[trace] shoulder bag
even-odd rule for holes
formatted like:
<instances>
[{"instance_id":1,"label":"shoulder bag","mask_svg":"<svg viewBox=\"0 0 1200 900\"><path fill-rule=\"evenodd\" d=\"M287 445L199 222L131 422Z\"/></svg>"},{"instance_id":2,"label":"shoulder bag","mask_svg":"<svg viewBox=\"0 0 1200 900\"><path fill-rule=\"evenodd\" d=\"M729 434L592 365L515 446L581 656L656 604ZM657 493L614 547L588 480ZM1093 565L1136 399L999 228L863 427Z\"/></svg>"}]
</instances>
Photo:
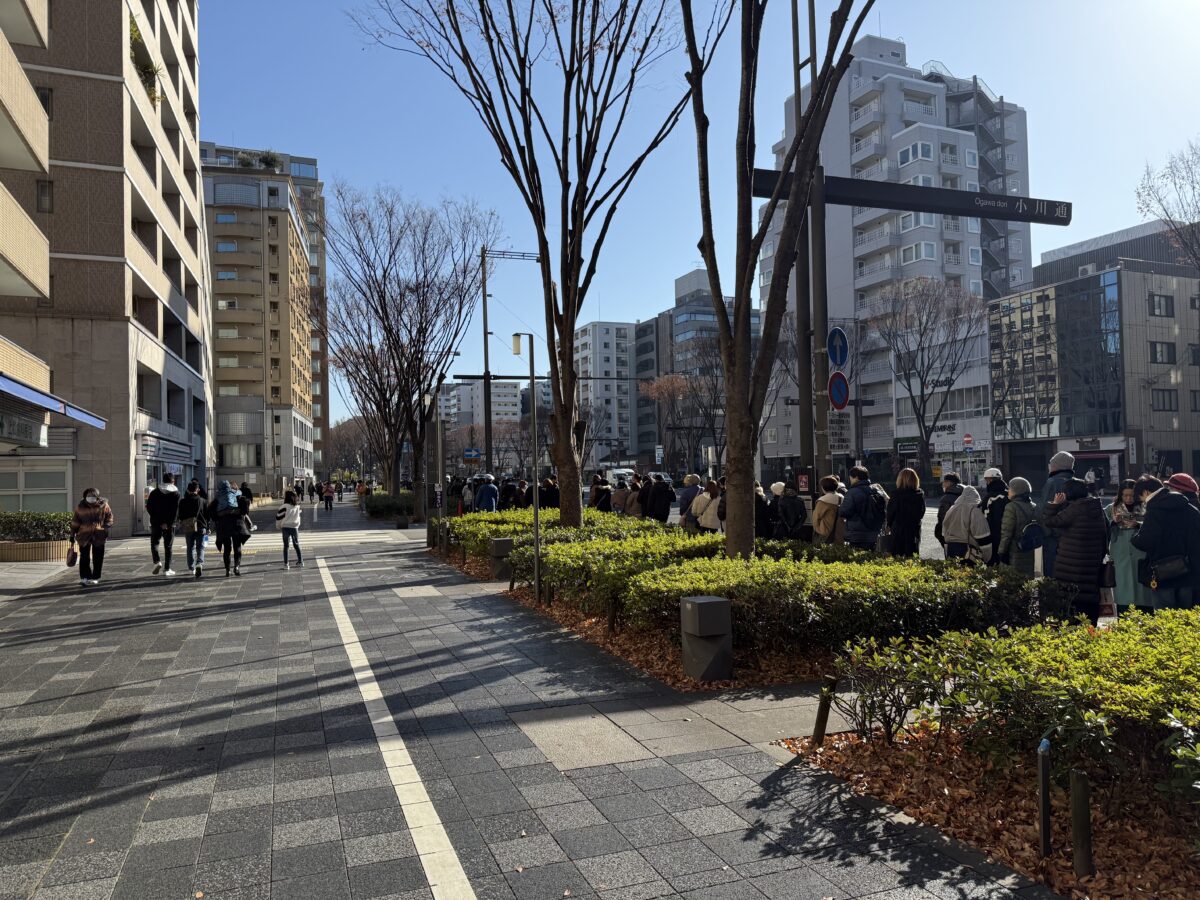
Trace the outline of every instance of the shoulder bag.
<instances>
[{"instance_id":1,"label":"shoulder bag","mask_svg":"<svg viewBox=\"0 0 1200 900\"><path fill-rule=\"evenodd\" d=\"M78 561L78 552L76 548L75 536L73 534L70 539L70 544L66 556L65 562L67 567L74 567Z\"/></svg>"}]
</instances>

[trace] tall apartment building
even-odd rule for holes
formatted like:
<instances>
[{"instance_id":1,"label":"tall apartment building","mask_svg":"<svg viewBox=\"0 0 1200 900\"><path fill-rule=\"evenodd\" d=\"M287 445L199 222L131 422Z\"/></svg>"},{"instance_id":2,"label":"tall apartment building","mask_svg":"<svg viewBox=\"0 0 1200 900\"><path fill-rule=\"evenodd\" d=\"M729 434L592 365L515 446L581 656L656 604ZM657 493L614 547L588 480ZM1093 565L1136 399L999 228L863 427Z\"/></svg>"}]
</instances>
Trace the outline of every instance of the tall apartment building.
<instances>
[{"instance_id":1,"label":"tall apartment building","mask_svg":"<svg viewBox=\"0 0 1200 900\"><path fill-rule=\"evenodd\" d=\"M458 426L475 425L482 427L485 420L483 382L478 380L458 382L448 387L448 392L443 398L443 411L454 413L453 424ZM516 422L521 419L521 383L515 381L493 380L491 392L492 425ZM447 425L451 428L451 420L447 417ZM451 392L454 399L450 401Z\"/></svg>"},{"instance_id":2,"label":"tall apartment building","mask_svg":"<svg viewBox=\"0 0 1200 900\"><path fill-rule=\"evenodd\" d=\"M667 310L645 321L638 322L635 327L635 375L639 389L637 399L637 460L640 468L657 468L656 447L664 446L664 454L673 457L670 461L673 467L682 462L673 451L678 442L675 434L666 432L667 424L659 403L647 395L641 388L656 379L672 372L673 330L673 312Z\"/></svg>"},{"instance_id":3,"label":"tall apartment building","mask_svg":"<svg viewBox=\"0 0 1200 900\"><path fill-rule=\"evenodd\" d=\"M1050 457L1063 449L1076 455L1078 474L1094 469L1109 485L1147 471L1163 474L1200 471L1200 270L1182 264L1161 223L1149 223L1044 253L1034 273L1034 287L989 302L989 344L996 435L1005 471L1029 477L1036 487L1045 480Z\"/></svg>"},{"instance_id":4,"label":"tall apartment building","mask_svg":"<svg viewBox=\"0 0 1200 900\"><path fill-rule=\"evenodd\" d=\"M637 404L636 378L633 366L635 323L627 322L597 321L586 324L576 329L574 336L574 362L581 379L579 383L580 415L588 420L594 442L587 459L583 460L584 470L598 468L601 464L623 460L636 453L637 449L633 420Z\"/></svg>"},{"instance_id":5,"label":"tall apartment building","mask_svg":"<svg viewBox=\"0 0 1200 900\"><path fill-rule=\"evenodd\" d=\"M312 467L318 479L328 477L328 465L324 457L325 439L330 426L329 407L331 400L326 339L327 327L326 283L325 199L317 159L268 150L242 148L201 141L200 150L202 164L229 167L247 164L251 167L261 166L264 158L275 168L290 175L299 198L301 210L308 233L309 283L312 325L310 341L312 405Z\"/></svg>"},{"instance_id":6,"label":"tall apartment building","mask_svg":"<svg viewBox=\"0 0 1200 900\"><path fill-rule=\"evenodd\" d=\"M50 426L47 446L29 454L18 450L25 486L36 456L37 480L57 479L70 497L93 485L109 498L115 513L116 536L145 529L144 498L165 472L211 481L210 302L198 149L198 40L196 0L130 0L100 4L86 0L22 0L3 4L0 26L10 36L33 23L41 39L21 39L8 55L0 48L0 84L10 91L22 69L33 89L7 95L25 123L44 110L49 119L49 150L38 150L37 164L3 168L0 232L28 230L29 218L49 241L49 290L31 302L28 297L0 296L0 333L45 361L53 372L54 389L108 421L107 430Z\"/></svg>"},{"instance_id":7,"label":"tall apartment building","mask_svg":"<svg viewBox=\"0 0 1200 900\"><path fill-rule=\"evenodd\" d=\"M257 490L276 491L296 480L313 478L313 441L309 233L296 187L289 173L270 159L241 159L242 165L205 164L204 189L214 285L217 477L248 482Z\"/></svg>"},{"instance_id":8,"label":"tall apartment building","mask_svg":"<svg viewBox=\"0 0 1200 900\"><path fill-rule=\"evenodd\" d=\"M997 94L977 77L954 77L942 63L930 62L920 69L908 66L906 46L901 42L868 35L854 44L854 59L836 94L820 150L827 175L1000 194L1029 192L1026 111ZM913 279L932 278L992 300L1031 280L1029 228L1027 224L857 207L827 207L827 270L830 317L866 323L854 352L857 363L851 393L864 402L852 452L837 461L841 466L860 456L882 473L915 460L918 432L905 389L894 379L888 351L872 333L872 322L885 313L889 299ZM967 371L954 386L933 449L942 466L974 476L990 463L991 438L986 337L980 329ZM785 385L768 429L775 427L780 438L774 446L764 441L765 468L774 471L800 463L798 427L789 441L782 438L788 424L797 421L795 385ZM769 289L775 239L767 239L759 272L763 298ZM778 164L795 127L791 98L785 104L785 136L775 148ZM962 437L972 434L974 453L966 453ZM789 301L795 310L794 282Z\"/></svg>"}]
</instances>

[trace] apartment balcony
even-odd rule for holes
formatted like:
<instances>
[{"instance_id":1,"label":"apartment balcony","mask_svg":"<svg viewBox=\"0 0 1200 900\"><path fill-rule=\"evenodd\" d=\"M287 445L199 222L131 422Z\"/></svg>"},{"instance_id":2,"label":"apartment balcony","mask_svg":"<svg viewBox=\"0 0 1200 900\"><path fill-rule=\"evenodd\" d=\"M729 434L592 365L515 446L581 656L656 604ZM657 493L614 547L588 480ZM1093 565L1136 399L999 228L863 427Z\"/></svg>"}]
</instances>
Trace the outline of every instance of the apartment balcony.
<instances>
[{"instance_id":1,"label":"apartment balcony","mask_svg":"<svg viewBox=\"0 0 1200 900\"><path fill-rule=\"evenodd\" d=\"M921 122L927 122L938 124L938 112L936 103L930 103L907 100L902 105L902 120L909 125Z\"/></svg>"},{"instance_id":2,"label":"apartment balcony","mask_svg":"<svg viewBox=\"0 0 1200 900\"><path fill-rule=\"evenodd\" d=\"M263 286L260 278L245 278L216 280L212 286L214 294L262 295Z\"/></svg>"},{"instance_id":3,"label":"apartment balcony","mask_svg":"<svg viewBox=\"0 0 1200 900\"><path fill-rule=\"evenodd\" d=\"M888 181L896 181L898 177L898 173L896 169L889 164L888 160L883 159L866 168L854 172L853 178L863 180Z\"/></svg>"},{"instance_id":4,"label":"apartment balcony","mask_svg":"<svg viewBox=\"0 0 1200 900\"><path fill-rule=\"evenodd\" d=\"M854 235L854 251L856 256L872 253L884 248L898 246L900 239L899 232L889 225L885 225Z\"/></svg>"},{"instance_id":5,"label":"apartment balcony","mask_svg":"<svg viewBox=\"0 0 1200 900\"><path fill-rule=\"evenodd\" d=\"M942 231L946 234L961 234L963 230L962 221L956 217L942 216Z\"/></svg>"},{"instance_id":6,"label":"apartment balcony","mask_svg":"<svg viewBox=\"0 0 1200 900\"><path fill-rule=\"evenodd\" d=\"M263 312L261 308L247 307L245 308L218 310L214 311L214 319L219 325L230 324L254 324L261 325L263 321Z\"/></svg>"},{"instance_id":7,"label":"apartment balcony","mask_svg":"<svg viewBox=\"0 0 1200 900\"><path fill-rule=\"evenodd\" d=\"M236 265L262 268L262 254L255 252L238 251L236 252L218 252L213 254L213 262L215 266Z\"/></svg>"},{"instance_id":8,"label":"apartment balcony","mask_svg":"<svg viewBox=\"0 0 1200 900\"><path fill-rule=\"evenodd\" d=\"M961 165L961 158L958 154L940 153L940 160L942 165L957 166Z\"/></svg>"},{"instance_id":9,"label":"apartment balcony","mask_svg":"<svg viewBox=\"0 0 1200 900\"><path fill-rule=\"evenodd\" d=\"M44 49L47 45L47 39L49 28L49 0L13 0L0 5L0 29L10 42Z\"/></svg>"},{"instance_id":10,"label":"apartment balcony","mask_svg":"<svg viewBox=\"0 0 1200 900\"><path fill-rule=\"evenodd\" d=\"M860 165L886 156L887 151L885 142L881 139L870 136L864 139L856 141L852 144L851 165Z\"/></svg>"},{"instance_id":11,"label":"apartment balcony","mask_svg":"<svg viewBox=\"0 0 1200 900\"><path fill-rule=\"evenodd\" d=\"M2 184L0 184L0 295L32 297L48 297L50 284L49 263L49 243L46 237Z\"/></svg>"},{"instance_id":12,"label":"apartment balcony","mask_svg":"<svg viewBox=\"0 0 1200 900\"><path fill-rule=\"evenodd\" d=\"M0 37L0 167L45 173L49 164L49 125L48 118L26 74L8 41ZM0 24L4 24L7 19L20 17L22 2L0 4L5 11L0 19Z\"/></svg>"},{"instance_id":13,"label":"apartment balcony","mask_svg":"<svg viewBox=\"0 0 1200 900\"><path fill-rule=\"evenodd\" d=\"M888 360L884 360L872 362L863 367L857 375L858 380L863 383L877 383L881 381L891 381L893 377L893 373L892 368ZM866 411L864 407L864 415Z\"/></svg>"},{"instance_id":14,"label":"apartment balcony","mask_svg":"<svg viewBox=\"0 0 1200 900\"><path fill-rule=\"evenodd\" d=\"M215 377L218 382L244 382L249 381L261 383L264 379L264 371L262 365L256 366L218 366L215 370Z\"/></svg>"},{"instance_id":15,"label":"apartment balcony","mask_svg":"<svg viewBox=\"0 0 1200 900\"><path fill-rule=\"evenodd\" d=\"M849 99L852 104L867 100L882 95L883 85L879 80L871 78L863 78L859 76L852 76L850 80L850 88Z\"/></svg>"},{"instance_id":16,"label":"apartment balcony","mask_svg":"<svg viewBox=\"0 0 1200 900\"><path fill-rule=\"evenodd\" d=\"M889 262L880 262L872 264L861 266L856 269L854 283L856 289L861 289L899 279L901 274L899 265Z\"/></svg>"},{"instance_id":17,"label":"apartment balcony","mask_svg":"<svg viewBox=\"0 0 1200 900\"><path fill-rule=\"evenodd\" d=\"M950 253L948 252L944 254L944 268L959 271L963 270L964 262L963 256L959 253Z\"/></svg>"},{"instance_id":18,"label":"apartment balcony","mask_svg":"<svg viewBox=\"0 0 1200 900\"><path fill-rule=\"evenodd\" d=\"M852 211L852 223L855 227L866 226L883 218L895 215L894 211L885 209L868 207L863 207L855 206Z\"/></svg>"},{"instance_id":19,"label":"apartment balcony","mask_svg":"<svg viewBox=\"0 0 1200 900\"><path fill-rule=\"evenodd\" d=\"M884 115L879 99L874 99L864 106L852 108L850 116L850 128L851 134L856 136L864 134L883 124L884 120Z\"/></svg>"},{"instance_id":20,"label":"apartment balcony","mask_svg":"<svg viewBox=\"0 0 1200 900\"><path fill-rule=\"evenodd\" d=\"M257 238L262 236L262 224L253 222L246 222L224 223L214 222L210 228L214 237L244 237Z\"/></svg>"},{"instance_id":21,"label":"apartment balcony","mask_svg":"<svg viewBox=\"0 0 1200 900\"><path fill-rule=\"evenodd\" d=\"M217 353L226 352L249 352L261 354L263 352L262 339L258 337L248 337L228 338L216 337L214 344L214 348ZM224 320L224 314L221 319Z\"/></svg>"}]
</instances>

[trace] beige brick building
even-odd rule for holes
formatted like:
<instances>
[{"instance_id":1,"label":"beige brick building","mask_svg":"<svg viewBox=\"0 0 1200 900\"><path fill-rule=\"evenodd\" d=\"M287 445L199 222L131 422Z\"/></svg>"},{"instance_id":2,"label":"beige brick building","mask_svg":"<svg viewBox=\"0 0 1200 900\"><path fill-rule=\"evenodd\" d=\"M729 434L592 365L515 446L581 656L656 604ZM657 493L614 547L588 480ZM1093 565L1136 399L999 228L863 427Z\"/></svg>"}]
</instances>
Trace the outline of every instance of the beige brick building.
<instances>
[{"instance_id":1,"label":"beige brick building","mask_svg":"<svg viewBox=\"0 0 1200 900\"><path fill-rule=\"evenodd\" d=\"M71 391L70 376L55 378L47 361L29 350L35 330L24 325L52 308L52 272L44 211L53 208L53 180L51 130L52 91L37 80L36 85L22 60L46 54L51 24L47 0L11 0L0 5L0 305L20 316L20 324L0 317L0 454L0 511L67 511L74 505L74 459L76 429L81 427L92 440L103 440L104 420L51 393L55 382Z\"/></svg>"},{"instance_id":2,"label":"beige brick building","mask_svg":"<svg viewBox=\"0 0 1200 900\"><path fill-rule=\"evenodd\" d=\"M309 236L295 184L275 154L243 152L238 158L207 161L203 169L205 203L212 262L214 306L217 478L248 482L255 491L277 492L295 481L313 479L313 418Z\"/></svg>"}]
</instances>

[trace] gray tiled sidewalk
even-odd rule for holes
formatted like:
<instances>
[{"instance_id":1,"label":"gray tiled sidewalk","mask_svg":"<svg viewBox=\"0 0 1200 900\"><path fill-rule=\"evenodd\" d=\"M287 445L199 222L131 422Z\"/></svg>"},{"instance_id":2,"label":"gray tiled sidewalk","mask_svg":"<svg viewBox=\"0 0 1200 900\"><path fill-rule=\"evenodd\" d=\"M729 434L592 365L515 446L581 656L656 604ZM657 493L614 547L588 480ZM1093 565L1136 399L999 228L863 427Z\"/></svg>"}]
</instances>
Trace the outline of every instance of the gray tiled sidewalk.
<instances>
[{"instance_id":1,"label":"gray tiled sidewalk","mask_svg":"<svg viewBox=\"0 0 1200 900\"><path fill-rule=\"evenodd\" d=\"M1033 893L1002 870L871 810L823 775L779 762L756 745L810 715L805 693L679 696L425 555L421 531L368 530L349 502L302 533L307 567L283 572L274 532L267 525L252 539L243 577L150 578L149 553L119 554L106 569L104 584L85 593L65 574L0 607L0 898L256 898L427 898L433 896L355 680L313 556L324 557L401 735L477 898L636 898L1011 897Z\"/></svg>"}]
</instances>

